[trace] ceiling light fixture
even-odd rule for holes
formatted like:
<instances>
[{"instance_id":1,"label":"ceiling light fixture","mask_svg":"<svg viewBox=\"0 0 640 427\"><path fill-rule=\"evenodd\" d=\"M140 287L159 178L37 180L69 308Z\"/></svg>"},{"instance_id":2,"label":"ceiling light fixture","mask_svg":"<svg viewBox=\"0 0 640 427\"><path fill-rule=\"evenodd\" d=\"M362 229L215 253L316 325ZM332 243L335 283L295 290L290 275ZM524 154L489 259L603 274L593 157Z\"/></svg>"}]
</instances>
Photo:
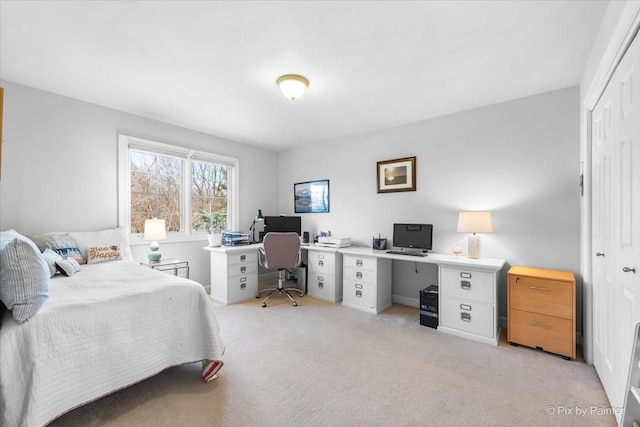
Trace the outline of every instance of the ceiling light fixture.
<instances>
[{"instance_id":1,"label":"ceiling light fixture","mask_svg":"<svg viewBox=\"0 0 640 427\"><path fill-rule=\"evenodd\" d=\"M304 92L309 85L309 81L304 77L299 75L289 74L281 76L277 79L277 83L281 90L284 95L291 100L295 100L303 96Z\"/></svg>"}]
</instances>

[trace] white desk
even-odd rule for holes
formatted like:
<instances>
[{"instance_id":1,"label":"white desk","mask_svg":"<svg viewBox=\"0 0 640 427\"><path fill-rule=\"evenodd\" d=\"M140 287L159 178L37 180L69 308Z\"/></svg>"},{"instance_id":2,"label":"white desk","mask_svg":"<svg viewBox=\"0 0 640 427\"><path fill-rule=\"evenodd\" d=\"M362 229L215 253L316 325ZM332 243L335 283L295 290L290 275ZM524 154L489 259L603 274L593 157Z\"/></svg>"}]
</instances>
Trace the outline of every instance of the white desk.
<instances>
[{"instance_id":1,"label":"white desk","mask_svg":"<svg viewBox=\"0 0 640 427\"><path fill-rule=\"evenodd\" d=\"M391 306L391 260L434 264L438 265L439 303L439 325L437 330L496 345L499 338L497 292L499 273L505 263L504 259L483 258L479 260L470 259L466 257L440 254L430 254L424 257L393 254L382 251L359 247L349 247L338 250L343 254L344 276L343 305L378 314Z\"/></svg>"},{"instance_id":2,"label":"white desk","mask_svg":"<svg viewBox=\"0 0 640 427\"><path fill-rule=\"evenodd\" d=\"M433 264L438 265L439 299L439 325L437 330L496 345L499 338L497 292L499 273L505 263L504 259L483 258L476 260L461 256L433 254L424 257L393 254L362 247L328 248L311 245L301 247L315 255L310 257L315 266L310 266L311 273L323 275L321 280L314 276L309 279L309 295L336 302L342 299L342 305L378 314L392 305L392 260ZM211 295L215 300L228 304L255 297L258 290L258 269L257 252L260 244L231 247L204 247L211 255ZM322 261L322 254L331 255ZM317 284L319 289L311 290Z\"/></svg>"}]
</instances>

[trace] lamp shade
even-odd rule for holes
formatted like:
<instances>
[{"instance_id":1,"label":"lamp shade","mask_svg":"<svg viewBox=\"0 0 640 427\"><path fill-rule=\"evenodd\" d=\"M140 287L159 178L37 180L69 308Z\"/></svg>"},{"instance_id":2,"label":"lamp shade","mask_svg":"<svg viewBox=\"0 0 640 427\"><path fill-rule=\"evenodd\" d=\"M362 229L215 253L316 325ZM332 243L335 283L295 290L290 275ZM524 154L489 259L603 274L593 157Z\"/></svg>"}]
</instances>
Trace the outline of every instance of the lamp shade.
<instances>
[{"instance_id":1,"label":"lamp shade","mask_svg":"<svg viewBox=\"0 0 640 427\"><path fill-rule=\"evenodd\" d=\"M144 241L155 241L162 240L166 239L166 227L164 219L158 219L154 218L145 220L144 235Z\"/></svg>"},{"instance_id":2,"label":"lamp shade","mask_svg":"<svg viewBox=\"0 0 640 427\"><path fill-rule=\"evenodd\" d=\"M491 213L487 211L478 211L474 212L464 211L459 213L457 231L459 232L482 233L492 233L492 228Z\"/></svg>"},{"instance_id":3,"label":"lamp shade","mask_svg":"<svg viewBox=\"0 0 640 427\"><path fill-rule=\"evenodd\" d=\"M295 100L301 97L304 93L309 84L308 80L304 77L298 75L291 74L287 75L284 75L278 78L277 83L281 90L284 95L291 100Z\"/></svg>"}]
</instances>

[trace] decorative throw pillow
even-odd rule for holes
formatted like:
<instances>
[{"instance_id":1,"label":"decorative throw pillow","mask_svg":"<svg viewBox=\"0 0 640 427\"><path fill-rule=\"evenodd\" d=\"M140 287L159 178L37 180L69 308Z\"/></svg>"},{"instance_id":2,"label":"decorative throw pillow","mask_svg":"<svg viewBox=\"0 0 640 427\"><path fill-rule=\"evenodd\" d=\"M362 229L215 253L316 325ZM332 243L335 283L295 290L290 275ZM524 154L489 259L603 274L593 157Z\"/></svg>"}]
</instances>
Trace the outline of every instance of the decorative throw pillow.
<instances>
[{"instance_id":1,"label":"decorative throw pillow","mask_svg":"<svg viewBox=\"0 0 640 427\"><path fill-rule=\"evenodd\" d=\"M50 277L49 268L43 256L35 244L27 238L18 234L4 232L0 234L0 299L11 312L16 322L22 323L34 316L48 298L48 289Z\"/></svg>"},{"instance_id":2,"label":"decorative throw pillow","mask_svg":"<svg viewBox=\"0 0 640 427\"><path fill-rule=\"evenodd\" d=\"M80 266L78 262L73 258L67 258L60 261L57 261L56 264L60 271L69 277L73 276L76 272L80 271Z\"/></svg>"},{"instance_id":3,"label":"decorative throw pillow","mask_svg":"<svg viewBox=\"0 0 640 427\"><path fill-rule=\"evenodd\" d=\"M56 262L63 260L62 256L56 252L48 248L46 248L42 254L44 258L48 265L49 269L50 277L52 277L57 273Z\"/></svg>"},{"instance_id":4,"label":"decorative throw pillow","mask_svg":"<svg viewBox=\"0 0 640 427\"><path fill-rule=\"evenodd\" d=\"M87 262L90 264L94 263L98 263L108 261L119 260L123 258L121 248L119 244L111 244L113 245L97 246L93 246L88 249L88 253Z\"/></svg>"},{"instance_id":5,"label":"decorative throw pillow","mask_svg":"<svg viewBox=\"0 0 640 427\"><path fill-rule=\"evenodd\" d=\"M115 243L120 245L120 250L122 254L122 259L128 261L133 261L133 257L130 249L129 234L129 227L119 227L121 228L107 229L98 231L78 232L69 232L70 235L74 240L83 255L88 258L88 251L91 246L104 246L111 245Z\"/></svg>"},{"instance_id":6,"label":"decorative throw pillow","mask_svg":"<svg viewBox=\"0 0 640 427\"><path fill-rule=\"evenodd\" d=\"M48 248L58 253L64 258L72 257L80 264L85 264L86 262L81 252L78 248L73 238L67 233L48 233L44 234L28 236L37 246L41 252Z\"/></svg>"}]
</instances>

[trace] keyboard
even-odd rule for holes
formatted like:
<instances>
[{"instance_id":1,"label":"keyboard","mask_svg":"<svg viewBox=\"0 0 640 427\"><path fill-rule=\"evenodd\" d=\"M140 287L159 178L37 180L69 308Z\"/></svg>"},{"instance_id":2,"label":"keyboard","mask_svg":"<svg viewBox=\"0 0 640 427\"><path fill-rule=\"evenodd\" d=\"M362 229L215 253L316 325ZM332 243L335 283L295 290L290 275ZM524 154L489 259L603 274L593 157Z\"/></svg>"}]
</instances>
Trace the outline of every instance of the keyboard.
<instances>
[{"instance_id":1,"label":"keyboard","mask_svg":"<svg viewBox=\"0 0 640 427\"><path fill-rule=\"evenodd\" d=\"M428 255L427 253L412 251L405 251L391 250L386 252L386 253L391 254L403 255L412 256L416 256L423 257Z\"/></svg>"}]
</instances>

